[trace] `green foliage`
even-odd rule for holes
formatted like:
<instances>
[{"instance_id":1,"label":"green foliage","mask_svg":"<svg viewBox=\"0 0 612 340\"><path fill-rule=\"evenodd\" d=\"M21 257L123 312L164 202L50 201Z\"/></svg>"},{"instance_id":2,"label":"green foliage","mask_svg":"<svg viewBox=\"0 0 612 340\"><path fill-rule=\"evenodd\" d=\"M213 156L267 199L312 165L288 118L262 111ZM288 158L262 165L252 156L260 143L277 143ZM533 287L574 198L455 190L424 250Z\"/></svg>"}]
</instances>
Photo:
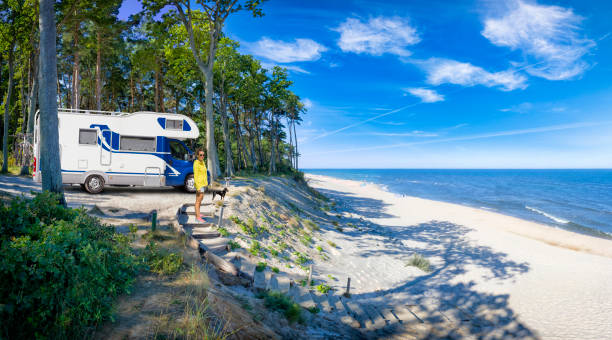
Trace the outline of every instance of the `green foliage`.
<instances>
[{"instance_id":1,"label":"green foliage","mask_svg":"<svg viewBox=\"0 0 612 340\"><path fill-rule=\"evenodd\" d=\"M328 240L327 242L328 244L329 245L334 248L338 247L337 246L333 241Z\"/></svg>"},{"instance_id":2,"label":"green foliage","mask_svg":"<svg viewBox=\"0 0 612 340\"><path fill-rule=\"evenodd\" d=\"M328 274L327 277L332 280L334 281L338 281L339 280L330 274Z\"/></svg>"},{"instance_id":3,"label":"green foliage","mask_svg":"<svg viewBox=\"0 0 612 340\"><path fill-rule=\"evenodd\" d=\"M315 287L317 291L322 292L320 293L327 294L331 289L331 287L329 285L325 284L320 284Z\"/></svg>"},{"instance_id":4,"label":"green foliage","mask_svg":"<svg viewBox=\"0 0 612 340\"><path fill-rule=\"evenodd\" d=\"M297 322L303 323L303 318L301 314L301 310L300 306L296 303L288 296L280 292L274 291L266 291L266 292L259 293L257 297L264 300L265 307L271 310L277 311L281 311L290 323Z\"/></svg>"},{"instance_id":5,"label":"green foliage","mask_svg":"<svg viewBox=\"0 0 612 340\"><path fill-rule=\"evenodd\" d=\"M264 271L267 266L267 263L265 262L258 262L258 264L256 266L256 270L257 272L261 272Z\"/></svg>"},{"instance_id":6,"label":"green foliage","mask_svg":"<svg viewBox=\"0 0 612 340\"><path fill-rule=\"evenodd\" d=\"M347 226L353 228L355 228L355 225L352 223L347 223Z\"/></svg>"},{"instance_id":7,"label":"green foliage","mask_svg":"<svg viewBox=\"0 0 612 340\"><path fill-rule=\"evenodd\" d=\"M313 241L312 237L310 235L306 234L300 240L300 242L306 246L310 246Z\"/></svg>"},{"instance_id":8,"label":"green foliage","mask_svg":"<svg viewBox=\"0 0 612 340\"><path fill-rule=\"evenodd\" d=\"M310 313L315 314L319 313L320 311L319 307L313 306L311 307L306 308Z\"/></svg>"},{"instance_id":9,"label":"green foliage","mask_svg":"<svg viewBox=\"0 0 612 340\"><path fill-rule=\"evenodd\" d=\"M136 257L130 252L128 236L115 233L114 228L103 225L95 218L88 216L83 210L66 208L59 204L59 196L47 192L36 195L32 200L16 198L0 206L0 304L0 337L17 338L51 337L56 338L81 338L87 328L97 325L111 317L115 296L126 293L133 282L137 266Z\"/></svg>"},{"instance_id":10,"label":"green foliage","mask_svg":"<svg viewBox=\"0 0 612 340\"><path fill-rule=\"evenodd\" d=\"M288 245L284 242L280 242L278 245L281 250L282 251L287 249L288 247Z\"/></svg>"},{"instance_id":11,"label":"green foliage","mask_svg":"<svg viewBox=\"0 0 612 340\"><path fill-rule=\"evenodd\" d=\"M332 224L336 227L340 226L339 225L339 223L337 221L333 221Z\"/></svg>"},{"instance_id":12,"label":"green foliage","mask_svg":"<svg viewBox=\"0 0 612 340\"><path fill-rule=\"evenodd\" d=\"M275 257L279 255L278 251L274 249L270 249L270 254Z\"/></svg>"},{"instance_id":13,"label":"green foliage","mask_svg":"<svg viewBox=\"0 0 612 340\"><path fill-rule=\"evenodd\" d=\"M321 210L325 212L328 212L332 209L327 205L323 205L321 209Z\"/></svg>"},{"instance_id":14,"label":"green foliage","mask_svg":"<svg viewBox=\"0 0 612 340\"><path fill-rule=\"evenodd\" d=\"M279 273L280 271L278 267L272 267L271 270L275 273Z\"/></svg>"},{"instance_id":15,"label":"green foliage","mask_svg":"<svg viewBox=\"0 0 612 340\"><path fill-rule=\"evenodd\" d=\"M311 260L306 256L303 254L298 252L294 252L294 254L296 257L296 264L301 265L303 265L309 261Z\"/></svg>"},{"instance_id":16,"label":"green foliage","mask_svg":"<svg viewBox=\"0 0 612 340\"><path fill-rule=\"evenodd\" d=\"M217 229L220 235L224 237L228 237L230 234L230 233L226 228L222 227L221 227Z\"/></svg>"},{"instance_id":17,"label":"green foliage","mask_svg":"<svg viewBox=\"0 0 612 340\"><path fill-rule=\"evenodd\" d=\"M320 253L324 252L323 251L323 248L320 246L316 246L316 250Z\"/></svg>"},{"instance_id":18,"label":"green foliage","mask_svg":"<svg viewBox=\"0 0 612 340\"><path fill-rule=\"evenodd\" d=\"M418 268L426 272L431 272L431 268L430 263L426 258L419 254L413 254L415 255L411 256L406 266L413 266Z\"/></svg>"},{"instance_id":19,"label":"green foliage","mask_svg":"<svg viewBox=\"0 0 612 340\"><path fill-rule=\"evenodd\" d=\"M143 262L148 266L149 270L160 275L170 275L176 273L180 269L183 262L183 258L181 254L169 252L159 248L152 240L146 247L142 255Z\"/></svg>"},{"instance_id":20,"label":"green foliage","mask_svg":"<svg viewBox=\"0 0 612 340\"><path fill-rule=\"evenodd\" d=\"M339 232L343 232L343 228L339 226L336 226L333 228Z\"/></svg>"},{"instance_id":21,"label":"green foliage","mask_svg":"<svg viewBox=\"0 0 612 340\"><path fill-rule=\"evenodd\" d=\"M249 250L250 253L256 256L262 256L263 252L262 253L262 248L259 242L254 240Z\"/></svg>"},{"instance_id":22,"label":"green foliage","mask_svg":"<svg viewBox=\"0 0 612 340\"><path fill-rule=\"evenodd\" d=\"M319 230L320 230L319 226L314 222L312 220L306 219L305 218L304 222L308 228L314 231Z\"/></svg>"},{"instance_id":23,"label":"green foliage","mask_svg":"<svg viewBox=\"0 0 612 340\"><path fill-rule=\"evenodd\" d=\"M228 243L229 246L231 250L235 250L236 249L241 248L240 244L239 244L236 242L232 240L231 239Z\"/></svg>"},{"instance_id":24,"label":"green foliage","mask_svg":"<svg viewBox=\"0 0 612 340\"><path fill-rule=\"evenodd\" d=\"M242 231L246 234L252 237L256 238L266 232L268 230L264 227L257 227L254 220L250 218L245 222L241 220L237 217L233 215L231 217L230 215L230 220L239 226Z\"/></svg>"}]
</instances>

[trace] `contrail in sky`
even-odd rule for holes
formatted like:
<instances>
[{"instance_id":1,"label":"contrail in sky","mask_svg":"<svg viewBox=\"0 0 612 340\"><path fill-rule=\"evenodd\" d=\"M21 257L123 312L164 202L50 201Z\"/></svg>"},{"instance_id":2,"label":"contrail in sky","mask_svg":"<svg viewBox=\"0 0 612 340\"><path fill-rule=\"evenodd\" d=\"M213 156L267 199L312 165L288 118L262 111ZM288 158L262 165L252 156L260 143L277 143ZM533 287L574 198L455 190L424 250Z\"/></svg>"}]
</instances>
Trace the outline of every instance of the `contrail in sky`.
<instances>
[{"instance_id":1,"label":"contrail in sky","mask_svg":"<svg viewBox=\"0 0 612 340\"><path fill-rule=\"evenodd\" d=\"M532 128L503 131L481 134L429 140L416 142L381 145L370 147L334 150L316 153L317 154L339 153L346 152L362 151L384 149L417 145L449 142L473 140L498 137L529 134L565 130L612 124L612 121L605 121L603 122L582 122L548 126Z\"/></svg>"}]
</instances>

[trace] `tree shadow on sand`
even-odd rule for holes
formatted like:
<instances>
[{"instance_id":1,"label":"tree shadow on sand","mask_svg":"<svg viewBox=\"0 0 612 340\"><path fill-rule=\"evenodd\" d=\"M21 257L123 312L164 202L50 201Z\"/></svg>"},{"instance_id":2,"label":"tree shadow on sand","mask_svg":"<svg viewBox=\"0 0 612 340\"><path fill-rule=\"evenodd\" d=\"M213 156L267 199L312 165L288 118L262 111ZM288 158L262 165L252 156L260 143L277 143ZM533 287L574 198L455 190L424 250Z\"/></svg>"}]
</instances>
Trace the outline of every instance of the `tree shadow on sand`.
<instances>
[{"instance_id":1,"label":"tree shadow on sand","mask_svg":"<svg viewBox=\"0 0 612 340\"><path fill-rule=\"evenodd\" d=\"M367 227L362 229L366 235L386 236L378 248L371 248L371 242L363 241L362 237L352 240L364 258L389 255L407 262L410 256L417 253L432 260L431 272L413 278L386 290L353 294L351 299L367 304L392 306L397 305L420 305L426 310L426 321L433 324L452 320L462 327L462 335L439 333L428 335L433 338L448 336L460 338L467 335L478 338L496 339L533 338L538 336L518 319L517 315L509 305L509 295L484 292L477 289L477 282L513 280L531 270L528 263L514 261L505 253L494 250L490 247L477 244L467 236L473 229L445 221L433 220L426 223L399 227L375 224L366 222ZM384 211L387 204L380 200L356 198L347 194L329 190L320 190L330 197L342 201L339 211L373 218L393 217ZM363 222L360 218L342 219L348 221Z\"/></svg>"}]
</instances>

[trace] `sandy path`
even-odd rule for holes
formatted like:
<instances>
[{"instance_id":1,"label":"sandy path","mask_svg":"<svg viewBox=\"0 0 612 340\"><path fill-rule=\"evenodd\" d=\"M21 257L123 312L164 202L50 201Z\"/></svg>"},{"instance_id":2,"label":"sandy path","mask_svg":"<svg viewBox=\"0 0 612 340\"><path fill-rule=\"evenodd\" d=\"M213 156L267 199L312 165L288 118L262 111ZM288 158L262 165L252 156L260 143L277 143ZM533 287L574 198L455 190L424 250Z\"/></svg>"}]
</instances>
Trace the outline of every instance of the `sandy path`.
<instances>
[{"instance_id":1,"label":"sandy path","mask_svg":"<svg viewBox=\"0 0 612 340\"><path fill-rule=\"evenodd\" d=\"M347 227L343 233L329 231L323 236L339 245L339 249L332 251L332 262L318 264L321 272L330 273L339 279L337 286L344 285L347 276L351 276L356 298L407 301L429 297L485 315L498 326L526 328L536 336L548 339L612 339L612 241L581 235L485 210L411 197L402 197L385 191L374 185L322 176L308 175L310 185L316 188L339 203L343 223L353 223L363 231ZM416 252L426 256L433 264L433 272L427 274L415 268L404 266L407 258Z\"/></svg>"}]
</instances>

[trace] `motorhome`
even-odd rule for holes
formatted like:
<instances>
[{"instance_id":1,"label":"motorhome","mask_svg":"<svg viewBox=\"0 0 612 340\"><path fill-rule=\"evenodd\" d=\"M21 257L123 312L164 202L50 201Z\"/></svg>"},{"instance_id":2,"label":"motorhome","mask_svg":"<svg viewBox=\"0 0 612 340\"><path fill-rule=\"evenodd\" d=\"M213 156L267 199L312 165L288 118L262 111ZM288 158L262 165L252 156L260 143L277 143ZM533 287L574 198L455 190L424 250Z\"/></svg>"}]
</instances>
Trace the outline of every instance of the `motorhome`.
<instances>
[{"instance_id":1,"label":"motorhome","mask_svg":"<svg viewBox=\"0 0 612 340\"><path fill-rule=\"evenodd\" d=\"M129 113L66 109L58 109L59 127L59 139L62 179L64 184L80 184L82 188L90 193L100 193L107 185L130 186L146 186L150 187L169 186L181 187L190 192L194 192L193 165L194 154L185 141L199 137L199 130L195 122L185 115L153 112L141 112ZM42 181L40 162L40 118L38 112L35 117L34 140L34 180L38 182Z\"/></svg>"}]
</instances>

